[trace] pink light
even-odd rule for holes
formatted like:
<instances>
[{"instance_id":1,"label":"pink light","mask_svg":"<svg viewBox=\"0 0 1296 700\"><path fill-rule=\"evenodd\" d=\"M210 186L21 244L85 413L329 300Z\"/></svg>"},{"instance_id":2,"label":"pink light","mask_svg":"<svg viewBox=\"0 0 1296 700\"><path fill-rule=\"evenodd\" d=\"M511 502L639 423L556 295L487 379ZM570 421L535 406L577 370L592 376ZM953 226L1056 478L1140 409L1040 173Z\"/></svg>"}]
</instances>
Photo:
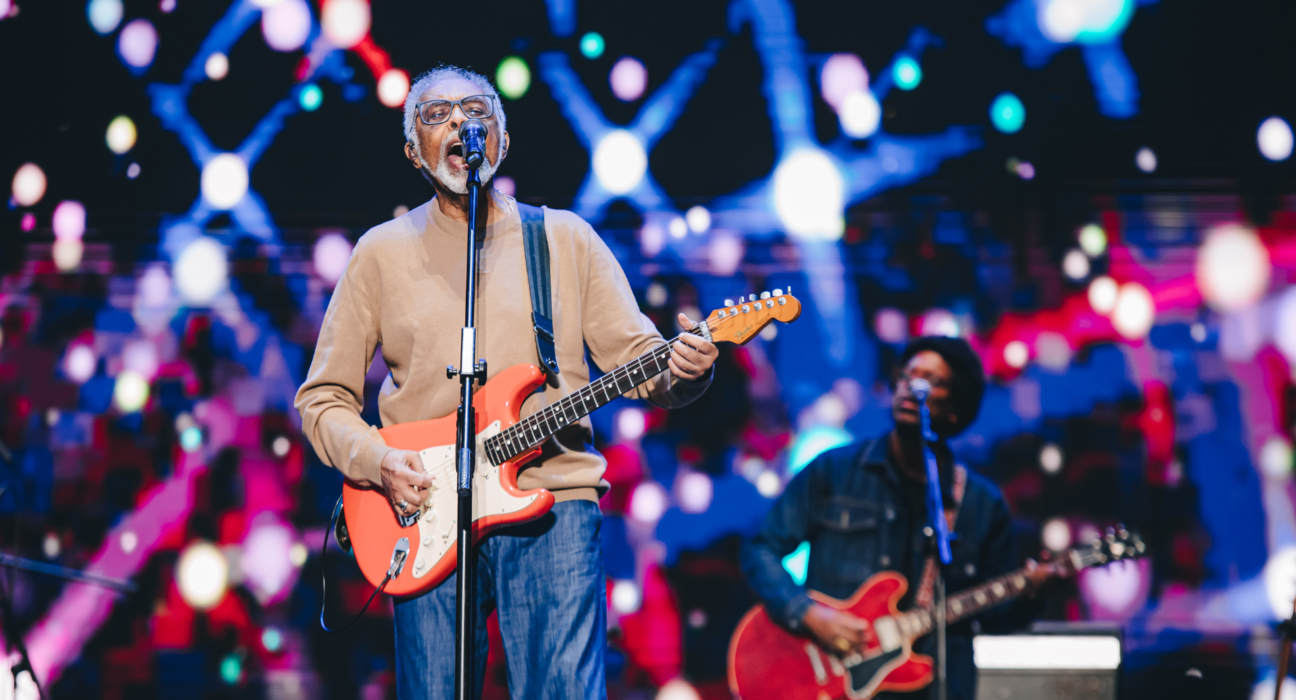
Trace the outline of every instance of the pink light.
<instances>
[{"instance_id":1,"label":"pink light","mask_svg":"<svg viewBox=\"0 0 1296 700\"><path fill-rule=\"evenodd\" d=\"M907 337L908 319L904 313L894 308L883 308L878 311L874 320L874 329L881 341L891 344L903 343Z\"/></svg>"},{"instance_id":2,"label":"pink light","mask_svg":"<svg viewBox=\"0 0 1296 700\"><path fill-rule=\"evenodd\" d=\"M739 269L745 254L745 247L740 239L734 235L713 235L708 250L712 273L718 276L725 277L732 275Z\"/></svg>"},{"instance_id":3,"label":"pink light","mask_svg":"<svg viewBox=\"0 0 1296 700\"><path fill-rule=\"evenodd\" d=\"M84 207L81 203L74 201L62 201L55 209L53 214L52 227L56 238L60 240L75 239L80 239L84 233L86 225L86 212Z\"/></svg>"},{"instance_id":4,"label":"pink light","mask_svg":"<svg viewBox=\"0 0 1296 700\"><path fill-rule=\"evenodd\" d=\"M286 598L298 573L298 568L292 564L290 551L297 540L293 531L268 513L263 513L254 524L243 544L240 566L245 578L245 584L262 605L269 604Z\"/></svg>"},{"instance_id":5,"label":"pink light","mask_svg":"<svg viewBox=\"0 0 1296 700\"><path fill-rule=\"evenodd\" d=\"M714 488L712 479L707 473L689 471L681 473L677 483L678 497L680 508L683 512L696 514L706 512L712 501Z\"/></svg>"},{"instance_id":6,"label":"pink light","mask_svg":"<svg viewBox=\"0 0 1296 700\"><path fill-rule=\"evenodd\" d=\"M154 59L158 43L158 35L153 25L145 19L136 19L125 26L119 35L118 50L123 62L130 66L140 69L147 68Z\"/></svg>"},{"instance_id":7,"label":"pink light","mask_svg":"<svg viewBox=\"0 0 1296 700\"><path fill-rule=\"evenodd\" d=\"M86 344L78 343L71 346L68 350L64 360L64 372L68 378L77 383L83 383L89 380L94 374L97 367L98 360L92 348Z\"/></svg>"},{"instance_id":8,"label":"pink light","mask_svg":"<svg viewBox=\"0 0 1296 700\"><path fill-rule=\"evenodd\" d=\"M151 341L142 339L131 342L124 348L122 356L123 369L135 372L147 380L153 379L157 374L159 363L157 349Z\"/></svg>"},{"instance_id":9,"label":"pink light","mask_svg":"<svg viewBox=\"0 0 1296 700\"><path fill-rule=\"evenodd\" d=\"M667 499L665 491L660 485L653 481L645 481L636 486L631 497L630 510L632 517L642 522L653 523L657 522L665 512L667 505Z\"/></svg>"},{"instance_id":10,"label":"pink light","mask_svg":"<svg viewBox=\"0 0 1296 700\"><path fill-rule=\"evenodd\" d=\"M35 229L36 225L36 218L34 214L30 212L26 212L21 219L21 230L25 232L29 232Z\"/></svg>"},{"instance_id":11,"label":"pink light","mask_svg":"<svg viewBox=\"0 0 1296 700\"><path fill-rule=\"evenodd\" d=\"M869 74L858 55L847 53L833 54L826 60L820 74L821 92L823 99L836 110L840 110L846 96L853 92L867 90L869 83Z\"/></svg>"},{"instance_id":12,"label":"pink light","mask_svg":"<svg viewBox=\"0 0 1296 700\"><path fill-rule=\"evenodd\" d=\"M1146 601L1150 585L1150 560L1144 559L1117 562L1104 567L1085 570L1079 576L1079 587L1091 619L1123 621L1142 608Z\"/></svg>"},{"instance_id":13,"label":"pink light","mask_svg":"<svg viewBox=\"0 0 1296 700\"><path fill-rule=\"evenodd\" d=\"M646 417L641 409L633 406L622 410L616 415L616 431L623 440L633 441L640 439L646 431Z\"/></svg>"},{"instance_id":14,"label":"pink light","mask_svg":"<svg viewBox=\"0 0 1296 700\"><path fill-rule=\"evenodd\" d=\"M295 51L303 46L310 33L312 22L310 11L304 0L281 0L271 6L262 10L261 26L264 39L269 47L276 51L283 52Z\"/></svg>"},{"instance_id":15,"label":"pink light","mask_svg":"<svg viewBox=\"0 0 1296 700\"><path fill-rule=\"evenodd\" d=\"M352 252L352 245L348 239L337 233L328 233L319 238L314 248L313 259L316 270L320 277L330 284L336 284L344 273Z\"/></svg>"},{"instance_id":16,"label":"pink light","mask_svg":"<svg viewBox=\"0 0 1296 700\"><path fill-rule=\"evenodd\" d=\"M516 196L516 186L515 182L511 177L505 176L494 177L494 187L501 193L511 197Z\"/></svg>"},{"instance_id":17,"label":"pink light","mask_svg":"<svg viewBox=\"0 0 1296 700\"><path fill-rule=\"evenodd\" d=\"M610 73L609 79L613 92L618 99L628 102L633 101L641 97L646 87L647 75L645 66L638 60L630 57L626 57L619 60L614 66Z\"/></svg>"}]
</instances>

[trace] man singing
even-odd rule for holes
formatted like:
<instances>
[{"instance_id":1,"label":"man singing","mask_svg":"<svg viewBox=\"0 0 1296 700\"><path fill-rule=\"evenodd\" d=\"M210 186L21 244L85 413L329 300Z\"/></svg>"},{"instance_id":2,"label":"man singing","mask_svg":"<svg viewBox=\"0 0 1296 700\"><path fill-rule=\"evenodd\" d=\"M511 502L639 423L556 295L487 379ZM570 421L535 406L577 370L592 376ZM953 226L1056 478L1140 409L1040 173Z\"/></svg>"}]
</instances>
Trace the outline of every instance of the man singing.
<instances>
[{"instance_id":1,"label":"man singing","mask_svg":"<svg viewBox=\"0 0 1296 700\"><path fill-rule=\"evenodd\" d=\"M309 374L296 399L305 432L320 458L358 485L383 489L397 513L415 513L432 483L416 452L388 448L377 430L360 419L364 378L379 344L389 372L379 394L379 409L384 426L445 416L458 409L460 382L446 378L445 367L457 364L464 305L468 170L457 132L465 119L479 119L487 126L486 158L479 172L486 196L478 213L480 277L477 288L477 348L493 373L522 363L539 364L533 332L521 221L516 200L486 187L510 148L504 110L495 88L483 76L455 67L441 67L418 78L407 97L404 113L405 155L436 190L433 200L361 236L329 304ZM606 599L598 500L607 489L604 460L592 445L592 427L587 417L543 444L541 453L517 478L521 489L547 488L558 502L544 519L491 534L478 547L474 689L481 690L487 655L486 618L496 608L506 652L511 695L521 698L603 698ZM524 418L589 383L585 349L602 371L610 370L665 342L639 309L620 265L589 224L571 212L546 209L544 218L551 259L553 322L560 373L521 406ZM395 602L397 695L404 700L450 697L453 693L456 585L453 576L431 592ZM718 351L710 341L687 334L673 346L669 369L630 394L667 408L685 405L706 390ZM687 328L693 323L681 314L678 321Z\"/></svg>"},{"instance_id":2,"label":"man singing","mask_svg":"<svg viewBox=\"0 0 1296 700\"><path fill-rule=\"evenodd\" d=\"M849 599L867 578L883 569L902 573L911 584L899 608L908 608L920 594L928 557L925 457L922 452L919 407L910 390L910 380L922 378L931 384L928 400L932 427L941 440L934 446L946 510L957 510L952 546L953 562L945 576L951 593L1009 571L1014 565L1011 517L996 485L957 466L946 441L964 430L978 415L986 383L980 360L965 340L924 336L905 348L895 375L892 411L895 427L885 438L859 442L821 454L793 479L769 512L757 536L742 550L742 569L772 618L792 630L812 637L827 651L841 655L863 649L867 627L858 617L812 601L805 589L811 589L841 600ZM975 696L976 672L973 662L971 621L949 627L947 639L948 698L970 700ZM781 561L804 541L810 542L810 556L805 588L794 583ZM1011 627L1022 612L1001 608L980 617L984 629ZM915 653L935 654L933 634L915 644ZM917 697L936 697L932 687L913 694Z\"/></svg>"}]
</instances>

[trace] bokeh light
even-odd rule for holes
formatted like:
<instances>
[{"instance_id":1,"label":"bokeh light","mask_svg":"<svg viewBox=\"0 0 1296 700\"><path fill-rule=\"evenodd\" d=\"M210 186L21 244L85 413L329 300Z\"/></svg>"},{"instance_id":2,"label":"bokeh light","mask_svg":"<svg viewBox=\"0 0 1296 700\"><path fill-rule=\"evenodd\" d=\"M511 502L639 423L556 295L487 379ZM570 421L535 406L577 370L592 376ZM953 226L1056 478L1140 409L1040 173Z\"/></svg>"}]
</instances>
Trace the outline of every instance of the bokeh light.
<instances>
[{"instance_id":1,"label":"bokeh light","mask_svg":"<svg viewBox=\"0 0 1296 700\"><path fill-rule=\"evenodd\" d=\"M776 472L767 469L761 472L758 476L755 483L758 493L767 498L774 498L782 491L782 481Z\"/></svg>"},{"instance_id":2,"label":"bokeh light","mask_svg":"<svg viewBox=\"0 0 1296 700\"><path fill-rule=\"evenodd\" d=\"M639 99L645 91L647 82L647 75L646 68L643 63L633 57L623 57L615 63L609 75L610 85L615 96L619 99L627 102Z\"/></svg>"},{"instance_id":3,"label":"bokeh light","mask_svg":"<svg viewBox=\"0 0 1296 700\"><path fill-rule=\"evenodd\" d=\"M901 311L894 308L881 308L876 314L874 320L874 330L880 340L886 343L895 344L901 344L907 340L908 332L908 317Z\"/></svg>"},{"instance_id":4,"label":"bokeh light","mask_svg":"<svg viewBox=\"0 0 1296 700\"><path fill-rule=\"evenodd\" d=\"M1062 268L1065 275L1070 279L1074 281L1084 280L1089 274L1091 267L1089 258L1083 251L1076 249L1072 249L1064 256Z\"/></svg>"},{"instance_id":5,"label":"bokeh light","mask_svg":"<svg viewBox=\"0 0 1296 700\"><path fill-rule=\"evenodd\" d=\"M410 88L409 75L404 70L397 68L391 68L384 72L378 82L377 91L379 101L385 106L392 108L402 108L406 99Z\"/></svg>"},{"instance_id":6,"label":"bokeh light","mask_svg":"<svg viewBox=\"0 0 1296 700\"><path fill-rule=\"evenodd\" d=\"M1226 225L1211 230L1198 251L1196 265L1196 280L1204 300L1214 308L1221 311L1235 311L1252 305L1267 291L1271 274L1271 264L1268 251L1254 231L1238 225Z\"/></svg>"},{"instance_id":7,"label":"bokeh light","mask_svg":"<svg viewBox=\"0 0 1296 700\"><path fill-rule=\"evenodd\" d=\"M1142 607L1147 594L1146 570L1148 559L1115 562L1106 566L1087 569L1080 573L1079 581L1082 597L1087 604L1091 618L1101 620L1124 620Z\"/></svg>"},{"instance_id":8,"label":"bokeh light","mask_svg":"<svg viewBox=\"0 0 1296 700\"><path fill-rule=\"evenodd\" d=\"M641 594L638 586L633 580L618 580L613 583L611 595L611 602L614 609L621 614L635 613L641 605Z\"/></svg>"},{"instance_id":9,"label":"bokeh light","mask_svg":"<svg viewBox=\"0 0 1296 700\"><path fill-rule=\"evenodd\" d=\"M298 93L298 100L302 109L308 112L312 112L316 110L321 106L323 99L323 91L317 84L309 83L302 86Z\"/></svg>"},{"instance_id":10,"label":"bokeh light","mask_svg":"<svg viewBox=\"0 0 1296 700\"><path fill-rule=\"evenodd\" d=\"M1072 540L1071 529L1068 523L1063 518L1054 518L1047 521L1044 525L1041 532L1041 539L1044 546L1054 552L1061 552L1070 546Z\"/></svg>"},{"instance_id":11,"label":"bokeh light","mask_svg":"<svg viewBox=\"0 0 1296 700\"><path fill-rule=\"evenodd\" d=\"M124 115L119 115L110 122L105 137L108 148L114 153L120 155L127 153L135 145L137 136L136 126L130 118Z\"/></svg>"},{"instance_id":12,"label":"bokeh light","mask_svg":"<svg viewBox=\"0 0 1296 700\"><path fill-rule=\"evenodd\" d=\"M897 87L903 90L913 90L920 84L923 76L921 67L916 60L908 56L902 56L895 60L892 70L893 79Z\"/></svg>"},{"instance_id":13,"label":"bokeh light","mask_svg":"<svg viewBox=\"0 0 1296 700\"><path fill-rule=\"evenodd\" d=\"M312 23L311 11L305 0L280 0L262 11L261 25L262 33L267 45L275 51L284 52L296 51L304 45L310 34Z\"/></svg>"},{"instance_id":14,"label":"bokeh light","mask_svg":"<svg viewBox=\"0 0 1296 700\"><path fill-rule=\"evenodd\" d=\"M629 407L617 412L615 423L616 433L621 440L632 441L638 440L644 435L647 425L646 417L642 409L635 407Z\"/></svg>"},{"instance_id":15,"label":"bokeh light","mask_svg":"<svg viewBox=\"0 0 1296 700\"><path fill-rule=\"evenodd\" d=\"M850 92L843 100L839 113L839 117L843 132L853 138L860 139L872 136L878 129L881 117L881 108L871 91L864 90Z\"/></svg>"},{"instance_id":16,"label":"bokeh light","mask_svg":"<svg viewBox=\"0 0 1296 700\"><path fill-rule=\"evenodd\" d=\"M1053 475L1060 472L1064 464L1064 456L1060 447L1055 443L1046 443L1041 449L1039 455L1039 461L1041 469L1047 474Z\"/></svg>"},{"instance_id":17,"label":"bokeh light","mask_svg":"<svg viewBox=\"0 0 1296 700\"><path fill-rule=\"evenodd\" d=\"M137 178L141 172L141 168L139 164L133 161L127 168L126 172L127 178L133 180Z\"/></svg>"},{"instance_id":18,"label":"bokeh light","mask_svg":"<svg viewBox=\"0 0 1296 700\"><path fill-rule=\"evenodd\" d=\"M809 464L815 457L824 452L850 443L853 439L850 433L840 427L824 426L819 426L802 431L793 442L788 458L788 469L790 474L795 474Z\"/></svg>"},{"instance_id":19,"label":"bokeh light","mask_svg":"<svg viewBox=\"0 0 1296 700\"><path fill-rule=\"evenodd\" d=\"M647 171L647 156L643 143L627 130L617 129L610 132L601 139L596 146L593 158L593 170L603 188L612 194L621 195L628 193L641 183Z\"/></svg>"},{"instance_id":20,"label":"bokeh light","mask_svg":"<svg viewBox=\"0 0 1296 700\"><path fill-rule=\"evenodd\" d=\"M930 336L960 337L962 333L957 317L947 309L937 308L930 310L923 315L920 322L920 334Z\"/></svg>"},{"instance_id":21,"label":"bokeh light","mask_svg":"<svg viewBox=\"0 0 1296 700\"><path fill-rule=\"evenodd\" d=\"M492 179L492 184L496 190L503 194L511 197L516 196L516 182L512 177L506 176L497 176Z\"/></svg>"},{"instance_id":22,"label":"bokeh light","mask_svg":"<svg viewBox=\"0 0 1296 700\"><path fill-rule=\"evenodd\" d=\"M129 554L135 550L139 543L138 535L134 531L128 530L121 534L119 540L119 544L124 553Z\"/></svg>"},{"instance_id":23,"label":"bokeh light","mask_svg":"<svg viewBox=\"0 0 1296 700\"><path fill-rule=\"evenodd\" d=\"M88 21L94 30L101 35L107 35L118 27L124 15L124 9L122 0L90 0L86 9Z\"/></svg>"},{"instance_id":24,"label":"bokeh light","mask_svg":"<svg viewBox=\"0 0 1296 700\"><path fill-rule=\"evenodd\" d=\"M201 177L201 189L204 199L216 209L230 209L239 203L247 193L249 181L247 165L241 157L232 153L223 153L212 158L203 166Z\"/></svg>"},{"instance_id":25,"label":"bokeh light","mask_svg":"<svg viewBox=\"0 0 1296 700\"><path fill-rule=\"evenodd\" d=\"M297 569L290 560L289 552L296 539L294 533L279 521L254 525L244 542L242 554L239 561L244 584L263 605L282 599L297 575Z\"/></svg>"},{"instance_id":26,"label":"bokeh light","mask_svg":"<svg viewBox=\"0 0 1296 700\"><path fill-rule=\"evenodd\" d=\"M675 678L665 683L658 691L654 700L701 700L701 696L697 689L686 681L680 678Z\"/></svg>"},{"instance_id":27,"label":"bokeh light","mask_svg":"<svg viewBox=\"0 0 1296 700\"><path fill-rule=\"evenodd\" d=\"M52 228L56 238L61 240L80 239L84 234L86 227L86 211L83 205L79 202L69 200L61 202L55 208L52 219Z\"/></svg>"},{"instance_id":28,"label":"bokeh light","mask_svg":"<svg viewBox=\"0 0 1296 700\"><path fill-rule=\"evenodd\" d=\"M1148 334L1155 320L1155 304L1147 288L1136 282L1129 282L1120 286L1112 316L1113 327L1128 340L1140 340Z\"/></svg>"},{"instance_id":29,"label":"bokeh light","mask_svg":"<svg viewBox=\"0 0 1296 700\"><path fill-rule=\"evenodd\" d=\"M192 242L184 249L176 263L174 277L176 286L182 297L190 304L201 306L206 305L226 288L228 273L228 264L224 247L209 237L202 237Z\"/></svg>"},{"instance_id":30,"label":"bokeh light","mask_svg":"<svg viewBox=\"0 0 1296 700\"><path fill-rule=\"evenodd\" d=\"M1293 603L1296 598L1296 546L1288 545L1280 548L1270 556L1263 569L1263 577L1266 594L1274 620L1288 619L1293 613Z\"/></svg>"},{"instance_id":31,"label":"bokeh light","mask_svg":"<svg viewBox=\"0 0 1296 700\"><path fill-rule=\"evenodd\" d=\"M1288 122L1277 116L1266 119L1260 126L1257 133L1257 141L1260 151L1265 158L1271 161L1282 161L1287 159L1291 156L1293 149L1293 132Z\"/></svg>"},{"instance_id":32,"label":"bokeh light","mask_svg":"<svg viewBox=\"0 0 1296 700\"><path fill-rule=\"evenodd\" d=\"M269 626L262 631L261 640L262 645L268 652L275 653L279 651L282 647L283 641L283 636L277 627Z\"/></svg>"},{"instance_id":33,"label":"bokeh light","mask_svg":"<svg viewBox=\"0 0 1296 700\"><path fill-rule=\"evenodd\" d=\"M705 233L711 228L711 214L705 207L698 205L690 208L686 213L685 218L689 230L697 234Z\"/></svg>"},{"instance_id":34,"label":"bokeh light","mask_svg":"<svg viewBox=\"0 0 1296 700\"><path fill-rule=\"evenodd\" d=\"M118 38L118 52L123 62L129 66L139 70L147 69L152 63L156 53L158 42L158 38L156 30L150 22L144 19L136 19L127 24L122 30Z\"/></svg>"},{"instance_id":35,"label":"bokeh light","mask_svg":"<svg viewBox=\"0 0 1296 700\"><path fill-rule=\"evenodd\" d=\"M29 232L35 229L36 225L36 216L31 212L27 212L23 214L20 224L21 231Z\"/></svg>"},{"instance_id":36,"label":"bokeh light","mask_svg":"<svg viewBox=\"0 0 1296 700\"><path fill-rule=\"evenodd\" d=\"M212 544L198 541L185 547L178 561L176 579L181 596L188 605L199 610L206 610L216 606L224 596L228 585L229 568L223 553Z\"/></svg>"},{"instance_id":37,"label":"bokeh light","mask_svg":"<svg viewBox=\"0 0 1296 700\"><path fill-rule=\"evenodd\" d=\"M820 73L821 94L825 102L832 106L834 110L840 110L847 96L852 93L866 91L869 85L869 75L862 61L857 55L849 53L838 53L831 56L825 61Z\"/></svg>"},{"instance_id":38,"label":"bokeh light","mask_svg":"<svg viewBox=\"0 0 1296 700\"><path fill-rule=\"evenodd\" d=\"M1009 134L1017 133L1023 127L1026 116L1025 106L1019 98L1011 93L1006 92L998 95L992 103L990 109L990 117L995 129L1002 133Z\"/></svg>"},{"instance_id":39,"label":"bokeh light","mask_svg":"<svg viewBox=\"0 0 1296 700\"><path fill-rule=\"evenodd\" d=\"M1051 41L1062 44L1074 42L1097 43L1110 40L1124 30L1133 14L1134 0L1046 0L1038 5L1038 23L1041 33Z\"/></svg>"},{"instance_id":40,"label":"bokeh light","mask_svg":"<svg viewBox=\"0 0 1296 700\"><path fill-rule=\"evenodd\" d=\"M511 99L520 99L528 91L531 81L531 71L525 60L516 56L511 56L502 60L496 71L496 82L499 92L505 97Z\"/></svg>"},{"instance_id":41,"label":"bokeh light","mask_svg":"<svg viewBox=\"0 0 1296 700\"><path fill-rule=\"evenodd\" d=\"M1156 154L1151 148L1145 147L1139 149L1136 155L1136 164L1139 170L1149 174L1154 172L1157 168L1158 162Z\"/></svg>"},{"instance_id":42,"label":"bokeh light","mask_svg":"<svg viewBox=\"0 0 1296 700\"><path fill-rule=\"evenodd\" d=\"M71 380L79 384L84 383L94 376L97 368L98 360L94 351L88 344L78 343L70 346L65 355L63 363L64 374Z\"/></svg>"},{"instance_id":43,"label":"bokeh light","mask_svg":"<svg viewBox=\"0 0 1296 700\"><path fill-rule=\"evenodd\" d=\"M291 441L285 436L282 435L275 438L272 442L271 450L274 455L279 458L286 457L291 448Z\"/></svg>"},{"instance_id":44,"label":"bokeh light","mask_svg":"<svg viewBox=\"0 0 1296 700\"><path fill-rule=\"evenodd\" d=\"M735 274L742 264L746 251L744 242L740 237L726 233L713 236L707 250L710 270L712 274L722 278ZM762 332L762 338L769 340L773 338L767 332L777 333L777 325L769 324Z\"/></svg>"},{"instance_id":45,"label":"bokeh light","mask_svg":"<svg viewBox=\"0 0 1296 700\"><path fill-rule=\"evenodd\" d=\"M1090 305L1096 312L1105 315L1112 313L1116 306L1120 286L1111 277L1102 276L1093 280L1088 287L1087 297Z\"/></svg>"},{"instance_id":46,"label":"bokeh light","mask_svg":"<svg viewBox=\"0 0 1296 700\"><path fill-rule=\"evenodd\" d=\"M671 237L677 240L682 240L688 235L689 229L688 225L684 217L674 216L670 218L667 228Z\"/></svg>"},{"instance_id":47,"label":"bokeh light","mask_svg":"<svg viewBox=\"0 0 1296 700\"><path fill-rule=\"evenodd\" d=\"M1269 478L1279 480L1290 477L1292 470L1293 451L1292 444L1286 437L1274 435L1267 439L1261 449L1259 460L1262 471Z\"/></svg>"},{"instance_id":48,"label":"bokeh light","mask_svg":"<svg viewBox=\"0 0 1296 700\"><path fill-rule=\"evenodd\" d=\"M677 481L677 498L680 510L686 513L697 514L706 512L710 505L713 497L714 487L711 477L704 472L692 471L682 472Z\"/></svg>"},{"instance_id":49,"label":"bokeh light","mask_svg":"<svg viewBox=\"0 0 1296 700\"><path fill-rule=\"evenodd\" d=\"M159 367L159 358L156 345L148 339L137 339L126 344L122 351L121 361L124 369L135 373L147 380L152 380L157 374Z\"/></svg>"},{"instance_id":50,"label":"bokeh light","mask_svg":"<svg viewBox=\"0 0 1296 700\"><path fill-rule=\"evenodd\" d=\"M63 272L71 272L79 266L84 252L84 245L79 238L61 238L56 240L52 248L52 257L57 268Z\"/></svg>"},{"instance_id":51,"label":"bokeh light","mask_svg":"<svg viewBox=\"0 0 1296 700\"><path fill-rule=\"evenodd\" d=\"M321 12L321 23L325 36L336 46L343 49L349 49L360 43L369 32L371 20L370 6L367 0L325 0Z\"/></svg>"},{"instance_id":52,"label":"bokeh light","mask_svg":"<svg viewBox=\"0 0 1296 700\"><path fill-rule=\"evenodd\" d=\"M644 481L635 486L630 503L630 515L636 520L647 523L655 523L662 517L667 507L667 496L664 488L654 481Z\"/></svg>"},{"instance_id":53,"label":"bokeh light","mask_svg":"<svg viewBox=\"0 0 1296 700\"><path fill-rule=\"evenodd\" d=\"M137 373L126 369L118 375L115 382L113 394L113 403L122 413L133 413L141 410L147 403L149 396L149 383L144 377Z\"/></svg>"},{"instance_id":54,"label":"bokeh light","mask_svg":"<svg viewBox=\"0 0 1296 700\"><path fill-rule=\"evenodd\" d=\"M187 452L194 452L202 446L203 440L203 434L201 428L195 425L191 425L181 431L179 437L182 449Z\"/></svg>"},{"instance_id":55,"label":"bokeh light","mask_svg":"<svg viewBox=\"0 0 1296 700\"><path fill-rule=\"evenodd\" d=\"M12 181L11 190L14 201L20 206L32 206L41 200L45 193L47 185L47 179L42 169L34 163L25 163L17 169Z\"/></svg>"},{"instance_id":56,"label":"bokeh light","mask_svg":"<svg viewBox=\"0 0 1296 700\"><path fill-rule=\"evenodd\" d=\"M589 59L597 59L603 55L605 48L605 42L603 37L598 32L588 32L582 36L579 43L581 52L583 56Z\"/></svg>"},{"instance_id":57,"label":"bokeh light","mask_svg":"<svg viewBox=\"0 0 1296 700\"><path fill-rule=\"evenodd\" d=\"M228 75L229 67L229 61L227 56L221 52L212 52L208 57L204 65L205 73L210 80L219 81Z\"/></svg>"},{"instance_id":58,"label":"bokeh light","mask_svg":"<svg viewBox=\"0 0 1296 700\"><path fill-rule=\"evenodd\" d=\"M1020 369L1024 367L1028 364L1030 355L1028 346L1023 342L1019 340L1013 340L1006 344L1003 351L1003 357L1006 364L1015 369Z\"/></svg>"},{"instance_id":59,"label":"bokeh light","mask_svg":"<svg viewBox=\"0 0 1296 700\"><path fill-rule=\"evenodd\" d=\"M1090 257L1097 257L1103 254L1106 250L1108 243L1106 232L1102 227L1096 224L1089 224L1082 227L1078 235L1078 240L1081 250Z\"/></svg>"},{"instance_id":60,"label":"bokeh light","mask_svg":"<svg viewBox=\"0 0 1296 700\"><path fill-rule=\"evenodd\" d=\"M826 240L838 240L844 232L845 183L835 163L820 149L804 148L793 152L780 163L774 172L773 185L774 209L788 232L797 237Z\"/></svg>"},{"instance_id":61,"label":"bokeh light","mask_svg":"<svg viewBox=\"0 0 1296 700\"><path fill-rule=\"evenodd\" d=\"M237 653L231 653L222 658L219 668L219 673L223 682L228 685L235 685L239 683L243 676L243 665L242 660Z\"/></svg>"}]
</instances>

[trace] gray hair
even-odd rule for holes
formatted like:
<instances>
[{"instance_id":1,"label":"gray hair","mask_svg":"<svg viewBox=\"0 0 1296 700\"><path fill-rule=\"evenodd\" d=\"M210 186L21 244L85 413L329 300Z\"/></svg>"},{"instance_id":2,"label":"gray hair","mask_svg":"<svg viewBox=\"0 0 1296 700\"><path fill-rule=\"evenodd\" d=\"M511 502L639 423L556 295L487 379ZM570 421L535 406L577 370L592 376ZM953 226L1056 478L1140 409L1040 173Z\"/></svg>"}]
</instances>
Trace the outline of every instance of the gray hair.
<instances>
[{"instance_id":1,"label":"gray hair","mask_svg":"<svg viewBox=\"0 0 1296 700\"><path fill-rule=\"evenodd\" d=\"M477 73L455 66L443 65L425 72L419 76L411 87L405 101L403 126L406 139L418 147L419 143L417 128L418 119L415 107L423 93L428 87L440 81L451 78L458 78L469 81L481 88L483 94L490 94L494 100L493 112L502 133L506 128L506 119L502 102L496 89L487 78Z\"/></svg>"}]
</instances>

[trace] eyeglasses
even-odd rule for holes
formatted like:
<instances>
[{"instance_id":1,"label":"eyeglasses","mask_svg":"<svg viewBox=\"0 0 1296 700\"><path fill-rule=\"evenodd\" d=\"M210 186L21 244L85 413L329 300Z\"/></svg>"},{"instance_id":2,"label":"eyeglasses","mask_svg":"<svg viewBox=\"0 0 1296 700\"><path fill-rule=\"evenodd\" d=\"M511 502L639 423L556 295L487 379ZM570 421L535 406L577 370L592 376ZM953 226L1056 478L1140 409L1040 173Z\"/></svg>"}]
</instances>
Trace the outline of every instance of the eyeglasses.
<instances>
[{"instance_id":1,"label":"eyeglasses","mask_svg":"<svg viewBox=\"0 0 1296 700\"><path fill-rule=\"evenodd\" d=\"M927 381L934 390L948 390L950 385L948 380L928 375L920 374L911 371L897 370L894 375L895 384L903 383L907 384L914 379L923 379Z\"/></svg>"},{"instance_id":2,"label":"eyeglasses","mask_svg":"<svg viewBox=\"0 0 1296 700\"><path fill-rule=\"evenodd\" d=\"M436 99L418 103L416 107L420 120L423 124L431 126L443 123L449 120L456 105L460 106L462 112L468 119L485 119L492 116L494 99L489 95L475 95L452 101Z\"/></svg>"}]
</instances>

